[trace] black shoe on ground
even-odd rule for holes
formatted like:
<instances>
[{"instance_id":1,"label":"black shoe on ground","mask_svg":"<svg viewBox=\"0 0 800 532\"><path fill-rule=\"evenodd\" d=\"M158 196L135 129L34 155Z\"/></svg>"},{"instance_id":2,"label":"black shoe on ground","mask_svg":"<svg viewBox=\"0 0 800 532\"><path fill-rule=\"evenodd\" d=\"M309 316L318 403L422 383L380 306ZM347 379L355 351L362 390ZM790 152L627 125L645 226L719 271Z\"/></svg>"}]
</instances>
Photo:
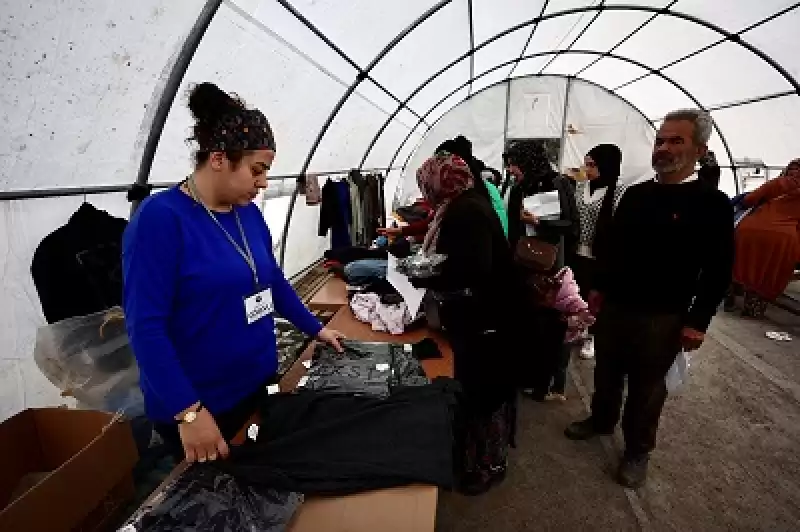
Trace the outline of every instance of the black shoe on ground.
<instances>
[{"instance_id":1,"label":"black shoe on ground","mask_svg":"<svg viewBox=\"0 0 800 532\"><path fill-rule=\"evenodd\" d=\"M644 454L630 457L624 456L621 462L618 470L617 479L622 486L632 489L637 489L643 486L646 482L649 459L649 454Z\"/></svg>"},{"instance_id":2,"label":"black shoe on ground","mask_svg":"<svg viewBox=\"0 0 800 532\"><path fill-rule=\"evenodd\" d=\"M568 439L580 441L581 440L587 440L600 435L609 435L613 434L613 429L607 430L597 430L591 417L584 420L572 423L565 429L564 434Z\"/></svg>"}]
</instances>

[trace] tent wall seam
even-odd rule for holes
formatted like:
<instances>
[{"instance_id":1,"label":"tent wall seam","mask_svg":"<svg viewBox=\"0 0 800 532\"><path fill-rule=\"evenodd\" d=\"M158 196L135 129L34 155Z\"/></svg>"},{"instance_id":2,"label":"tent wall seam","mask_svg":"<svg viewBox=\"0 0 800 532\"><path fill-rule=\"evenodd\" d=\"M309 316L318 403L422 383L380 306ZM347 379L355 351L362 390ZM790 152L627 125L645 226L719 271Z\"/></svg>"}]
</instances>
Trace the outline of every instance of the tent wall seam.
<instances>
[{"instance_id":1,"label":"tent wall seam","mask_svg":"<svg viewBox=\"0 0 800 532\"><path fill-rule=\"evenodd\" d=\"M402 31L384 47L366 67L363 71L363 75L368 75L371 70L408 34L434 14L451 2L453 0L442 0L425 12ZM300 174L305 175L316 152L324 136L341 109L364 78L360 74L340 98L323 125L310 149L302 168ZM299 183L291 197L283 232L278 262L282 268L285 262L285 256L288 234L291 224L292 213L297 202L297 197L299 190ZM399 111L392 114L393 119Z\"/></svg>"}]
</instances>

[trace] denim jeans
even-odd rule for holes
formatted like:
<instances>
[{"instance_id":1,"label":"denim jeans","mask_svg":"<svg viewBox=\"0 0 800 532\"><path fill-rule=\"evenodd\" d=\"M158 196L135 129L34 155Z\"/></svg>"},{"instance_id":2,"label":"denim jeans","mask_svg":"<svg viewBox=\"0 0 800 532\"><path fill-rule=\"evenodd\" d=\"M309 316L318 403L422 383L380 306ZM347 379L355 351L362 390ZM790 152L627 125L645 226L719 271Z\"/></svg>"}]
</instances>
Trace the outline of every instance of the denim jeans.
<instances>
[{"instance_id":1,"label":"denim jeans","mask_svg":"<svg viewBox=\"0 0 800 532\"><path fill-rule=\"evenodd\" d=\"M378 280L385 279L387 275L388 261L383 259L364 259L351 262L344 267L344 274L348 283L355 286L365 285Z\"/></svg>"}]
</instances>

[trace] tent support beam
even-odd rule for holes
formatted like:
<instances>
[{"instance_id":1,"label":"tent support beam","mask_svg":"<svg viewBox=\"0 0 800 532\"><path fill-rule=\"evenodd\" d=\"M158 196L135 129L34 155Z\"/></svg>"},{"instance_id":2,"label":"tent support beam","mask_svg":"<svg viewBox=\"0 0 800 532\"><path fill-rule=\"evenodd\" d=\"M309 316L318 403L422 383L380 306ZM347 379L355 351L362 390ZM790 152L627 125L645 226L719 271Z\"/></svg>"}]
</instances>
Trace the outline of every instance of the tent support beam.
<instances>
[{"instance_id":1,"label":"tent support beam","mask_svg":"<svg viewBox=\"0 0 800 532\"><path fill-rule=\"evenodd\" d=\"M640 31L658 17L660 13L654 13L646 20L630 33L607 51L611 54ZM576 76L580 76L587 70L602 60L605 56L605 54L599 57L598 57L575 73ZM670 9L680 0L673 0L663 9Z\"/></svg>"},{"instance_id":2,"label":"tent support beam","mask_svg":"<svg viewBox=\"0 0 800 532\"><path fill-rule=\"evenodd\" d=\"M223 0L207 0L197 19L188 34L181 48L160 96L152 119L137 175L136 184L141 185L147 184L155 155L169 112L191 61L205 33ZM135 212L140 202L136 201L132 203L131 214Z\"/></svg>"},{"instance_id":3,"label":"tent support beam","mask_svg":"<svg viewBox=\"0 0 800 532\"><path fill-rule=\"evenodd\" d=\"M754 29L800 7L800 2L798 2L757 22L735 33L723 32L724 38L718 40L706 46L692 52L665 65L654 71L659 72L683 62L728 41L736 43L744 46L764 60L783 75L794 87L797 93L800 94L800 88L790 75L776 62L771 58L753 46L744 44L740 37L741 35ZM615 91L627 86L631 85L648 77L655 72L649 72L642 75L617 87L614 88ZM690 16L690 20L695 18Z\"/></svg>"},{"instance_id":4,"label":"tent support beam","mask_svg":"<svg viewBox=\"0 0 800 532\"><path fill-rule=\"evenodd\" d=\"M473 0L467 0L468 13L469 33L470 46L469 50L470 66L470 78L474 78L474 31L473 8ZM468 95L472 96L473 90L472 83L470 83Z\"/></svg>"},{"instance_id":5,"label":"tent support beam","mask_svg":"<svg viewBox=\"0 0 800 532\"><path fill-rule=\"evenodd\" d=\"M583 81L599 87L623 101L638 112L643 118L655 128L653 121L640 110L623 97L612 90L585 79L572 77ZM685 94L700 107L702 107L696 99L672 79L661 73L657 74L680 90ZM427 116L437 107L454 94L463 88L467 84L462 84L447 95L429 109L423 116ZM628 57L605 53L606 56L636 65L644 69L650 68ZM573 54L596 55L604 54L604 52L591 51L585 50L561 50L561 54ZM498 65L475 77L478 79L506 66L513 63L516 60L511 60ZM555 55L555 51L543 52L525 55L522 60ZM394 165L396 159L403 147L410 137L412 130L411 130L399 147L389 164L390 167ZM437 124L440 116L427 130L425 134ZM548 75L554 77L566 77L563 75ZM721 138L724 138L718 128L716 128ZM495 84L482 90L486 90L498 84ZM731 155L730 160L733 165L733 159ZM419 122L414 129L420 126ZM532 77L541 77L537 75ZM405 164L402 170L405 170Z\"/></svg>"},{"instance_id":6,"label":"tent support beam","mask_svg":"<svg viewBox=\"0 0 800 532\"><path fill-rule=\"evenodd\" d=\"M367 66L342 96L334 107L318 134L311 148L301 169L300 174L305 175L316 152L324 136L338 113L367 74L407 35L426 20L453 0L441 0L414 21L394 38ZM285 262L285 255L288 233L290 228L292 214L296 203L300 183L292 195L283 232L279 256L279 263L282 269ZM403 102L407 105L408 99Z\"/></svg>"},{"instance_id":7,"label":"tent support beam","mask_svg":"<svg viewBox=\"0 0 800 532\"><path fill-rule=\"evenodd\" d=\"M0 192L0 201L8 201L69 196L94 195L127 192L133 187L128 184L117 184L113 185L104 185L80 187L65 187L4 191ZM281 175L268 176L268 182L281 181L298 178L301 174ZM349 169L315 172L317 176L343 175L349 173ZM152 183L152 189L165 189L176 185L179 183ZM376 168L372 169L365 169L366 172L380 172L392 170L384 168Z\"/></svg>"},{"instance_id":8,"label":"tent support beam","mask_svg":"<svg viewBox=\"0 0 800 532\"><path fill-rule=\"evenodd\" d=\"M573 78L571 76L567 76L566 81L564 103L564 108L562 118L562 130L558 162L558 166L559 172L563 166L564 154L566 146L566 141L568 132L567 129L567 123L571 92L571 87Z\"/></svg>"},{"instance_id":9,"label":"tent support beam","mask_svg":"<svg viewBox=\"0 0 800 532\"><path fill-rule=\"evenodd\" d=\"M301 13L287 0L276 0L280 4L338 55L353 68L358 72L358 76L370 81L388 96L406 109L413 115L419 119L420 115L415 111L409 107L383 85L373 78L333 42Z\"/></svg>"},{"instance_id":10,"label":"tent support beam","mask_svg":"<svg viewBox=\"0 0 800 532\"><path fill-rule=\"evenodd\" d=\"M687 20L703 26L727 37L733 35L722 28L687 14L671 11L665 8L657 8L645 6L615 5L603 6L606 11L623 11L646 12ZM500 32L474 48L473 52L478 51L486 46L503 37L528 26L534 25L534 31L538 24L542 21L585 12L596 11L597 7L588 6L580 8L570 9L554 13L542 14L538 17L506 29ZM732 40L752 52L772 66L800 93L800 84L784 69L760 50L736 37ZM406 99L406 103L414 97L428 85L444 73L467 57L467 55L462 55L446 65L416 88ZM371 142L363 159L364 162L380 136L401 109L397 108L387 119ZM605 57L612 57L611 53L603 53L595 51L584 52ZM799 2L792 7L786 9L770 18L774 18L799 6ZM517 63L532 56L528 55L503 64ZM415 126L409 133L401 145L400 150L416 128ZM643 70L656 72L652 68L642 65ZM761 22L749 27L751 29L765 22ZM393 159L389 166L395 164ZM483 74L496 70L492 69Z\"/></svg>"},{"instance_id":11,"label":"tent support beam","mask_svg":"<svg viewBox=\"0 0 800 532\"><path fill-rule=\"evenodd\" d=\"M520 50L519 55L514 63L511 67L511 69L506 77L509 79L514 75L514 71L517 70L517 67L525 54L525 52L533 39L533 37L536 33L536 31L539 27L539 21L537 20L534 24L529 35L528 34L528 39L522 46L522 50ZM547 11L547 6L550 2L550 0L544 0L544 4L542 4L542 8L539 12L539 16L540 20L544 15L544 12Z\"/></svg>"},{"instance_id":12,"label":"tent support beam","mask_svg":"<svg viewBox=\"0 0 800 532\"><path fill-rule=\"evenodd\" d=\"M510 79L513 75L518 65L522 60L529 45L532 40L539 25L538 19L534 24L532 29L523 47L518 58L514 63L507 77ZM544 14L549 4L549 0L545 0L539 14L540 19Z\"/></svg>"},{"instance_id":13,"label":"tent support beam","mask_svg":"<svg viewBox=\"0 0 800 532\"><path fill-rule=\"evenodd\" d=\"M712 112L734 108L754 103L762 102L789 96L797 95L797 91L790 90L763 96L751 98L714 106L708 108L708 112Z\"/></svg>"},{"instance_id":14,"label":"tent support beam","mask_svg":"<svg viewBox=\"0 0 800 532\"><path fill-rule=\"evenodd\" d=\"M505 103L503 138L503 153L505 153L508 137L508 131L510 111L511 81L510 79L505 81L506 86ZM506 174L504 167L501 171L504 177L501 193L501 197L505 197L506 192L508 188L510 179Z\"/></svg>"},{"instance_id":15,"label":"tent support beam","mask_svg":"<svg viewBox=\"0 0 800 532\"><path fill-rule=\"evenodd\" d=\"M604 5L602 9L609 10L657 13L686 20L716 32L750 51L775 69L800 93L800 85L794 77L779 64L759 49L735 35L716 25L688 14L672 11L668 9L633 5ZM537 17L506 29L480 45L471 49L468 55L472 54L504 36L542 21L585 12L598 11L598 6L588 6L580 8L570 9ZM368 74L405 36L453 0L442 0L426 12L399 34L376 56L364 70L364 74ZM334 109L318 135L317 139L311 149L306 163L302 170L303 174L308 168L309 163L333 120L362 79L360 74ZM284 236L279 260L283 266L287 234L290 226L292 210L296 202L297 190L293 196L284 230ZM442 69L412 93L412 97L434 79L463 59L463 56ZM774 18L800 5L800 2L793 7L775 15ZM389 121L395 118L399 110L390 115ZM720 134L731 159L732 157L724 139ZM403 101L407 105L411 97ZM407 138L414 132L412 128ZM369 149L374 146L374 141Z\"/></svg>"},{"instance_id":16,"label":"tent support beam","mask_svg":"<svg viewBox=\"0 0 800 532\"><path fill-rule=\"evenodd\" d=\"M605 0L601 0L598 6L598 10L589 22L570 43L565 50L571 50L577 42L588 30L597 19L601 16L605 2ZM537 73L541 74L562 54L556 53Z\"/></svg>"}]
</instances>

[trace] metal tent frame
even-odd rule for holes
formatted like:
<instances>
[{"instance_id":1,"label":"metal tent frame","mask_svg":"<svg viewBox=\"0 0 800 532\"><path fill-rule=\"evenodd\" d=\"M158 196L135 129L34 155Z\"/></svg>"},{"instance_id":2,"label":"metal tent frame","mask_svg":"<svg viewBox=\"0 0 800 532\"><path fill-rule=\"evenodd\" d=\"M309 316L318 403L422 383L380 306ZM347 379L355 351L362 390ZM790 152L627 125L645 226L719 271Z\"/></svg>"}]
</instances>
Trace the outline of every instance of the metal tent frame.
<instances>
[{"instance_id":1,"label":"metal tent frame","mask_svg":"<svg viewBox=\"0 0 800 532\"><path fill-rule=\"evenodd\" d=\"M467 100L475 95L473 85L476 80L500 68L511 67L507 77L496 84L507 83L512 79L520 61L534 57L553 56L539 71L538 76L561 55L573 54L596 55L594 60L567 78L581 79L581 74L605 58L612 58L634 64L646 70L645 74L616 87L603 89L623 99L615 92L653 75L659 76L685 95L699 107L711 112L787 96L800 94L800 84L787 70L758 48L740 38L742 34L799 8L799 1L746 28L734 33L692 15L672 10L677 0L662 8L648 6L620 4L607 5L602 1L597 5L546 13L551 2L546 0L538 16L504 30L482 43L475 45L472 0L467 0L468 12L469 50L422 83L409 97L402 100L372 77L371 72L398 44L423 23L456 0L442 0L421 15L390 41L363 69L297 10L288 0L276 1L357 71L357 76L331 111L312 144L298 175L278 177L303 179L316 152L334 120L363 80L369 80L398 104L367 148L359 168L363 168L369 154L384 131L401 110L405 109L418 118L417 127L413 128L400 146L388 167L392 168L397 157L415 130L424 124L427 134L438 121L431 124L425 120L447 97L423 114L409 106L410 100L442 74L465 59L469 60L469 80L449 96L468 86ZM664 74L664 70L726 42L735 43L765 62L788 82L792 90L709 107L704 106L681 85ZM691 53L658 68L653 68L613 52L658 16L669 16L702 26L720 35L720 39ZM197 47L222 3L237 7L231 0L206 0L193 27L188 34L160 93L155 111L149 123L143 126L148 132L137 175L136 185L147 185L154 157L172 104ZM607 51L572 49L580 38L604 12L612 11L642 12L651 14L642 24ZM592 19L565 49L526 53L540 22L578 14L593 13ZM479 75L475 75L474 55L477 51L505 36L529 27L531 32L518 57ZM115 186L27 191L10 191L0 195L0 200L22 199L28 197L45 197L126 191L130 186ZM280 262L283 266L287 240L298 193L297 187L292 195L281 239ZM732 154L721 130L715 123L715 127L728 154L735 177L736 170ZM652 125L656 121L645 116Z\"/></svg>"}]
</instances>

